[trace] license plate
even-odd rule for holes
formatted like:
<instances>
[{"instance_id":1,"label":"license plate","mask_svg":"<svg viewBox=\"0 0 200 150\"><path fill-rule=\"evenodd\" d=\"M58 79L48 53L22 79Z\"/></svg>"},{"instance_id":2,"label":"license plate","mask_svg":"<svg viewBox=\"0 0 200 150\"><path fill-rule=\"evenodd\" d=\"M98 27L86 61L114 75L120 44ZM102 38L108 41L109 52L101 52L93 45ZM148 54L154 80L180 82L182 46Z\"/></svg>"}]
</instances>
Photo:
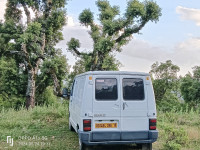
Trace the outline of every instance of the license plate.
<instances>
[{"instance_id":1,"label":"license plate","mask_svg":"<svg viewBox=\"0 0 200 150\"><path fill-rule=\"evenodd\" d=\"M95 128L117 128L117 123L96 123L95 126Z\"/></svg>"}]
</instances>

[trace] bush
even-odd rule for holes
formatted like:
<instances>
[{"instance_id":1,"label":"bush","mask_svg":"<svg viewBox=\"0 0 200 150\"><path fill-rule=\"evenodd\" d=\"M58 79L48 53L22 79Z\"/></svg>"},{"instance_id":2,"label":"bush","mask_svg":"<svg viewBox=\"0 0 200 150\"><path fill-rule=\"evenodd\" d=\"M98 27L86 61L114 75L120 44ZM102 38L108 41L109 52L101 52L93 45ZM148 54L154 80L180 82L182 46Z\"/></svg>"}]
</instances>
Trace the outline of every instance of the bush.
<instances>
[{"instance_id":1,"label":"bush","mask_svg":"<svg viewBox=\"0 0 200 150\"><path fill-rule=\"evenodd\" d=\"M25 101L25 97L19 95L17 96L13 95L9 96L5 94L4 95L3 97L0 93L0 112L2 109L15 108L13 109L17 110L22 106L24 105Z\"/></svg>"},{"instance_id":2,"label":"bush","mask_svg":"<svg viewBox=\"0 0 200 150\"><path fill-rule=\"evenodd\" d=\"M48 105L46 106L51 105L56 105L58 102L58 97L54 95L53 90L53 88L49 86L49 87L46 88L42 94L37 96L36 99L36 103L39 105Z\"/></svg>"},{"instance_id":3,"label":"bush","mask_svg":"<svg viewBox=\"0 0 200 150\"><path fill-rule=\"evenodd\" d=\"M166 142L163 146L165 150L180 150L182 146L183 146L187 145L188 141L188 135L187 135L185 130L182 128L175 128L175 126L169 125L164 125L163 128L164 126L164 130L166 137Z\"/></svg>"},{"instance_id":4,"label":"bush","mask_svg":"<svg viewBox=\"0 0 200 150\"><path fill-rule=\"evenodd\" d=\"M175 94L176 93L167 92L164 96L162 100L159 102L157 102L157 105L159 110L164 112L168 112L173 110L177 111L175 110L180 110L181 108L181 104L178 98Z\"/></svg>"}]
</instances>

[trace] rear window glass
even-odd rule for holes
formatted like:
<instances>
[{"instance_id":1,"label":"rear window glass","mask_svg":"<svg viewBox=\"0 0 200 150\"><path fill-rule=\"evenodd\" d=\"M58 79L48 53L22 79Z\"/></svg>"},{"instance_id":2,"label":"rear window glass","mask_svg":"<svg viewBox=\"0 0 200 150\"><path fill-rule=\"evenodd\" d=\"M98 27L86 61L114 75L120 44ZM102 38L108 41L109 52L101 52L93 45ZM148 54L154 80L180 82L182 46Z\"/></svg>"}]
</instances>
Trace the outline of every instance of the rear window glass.
<instances>
[{"instance_id":1,"label":"rear window glass","mask_svg":"<svg viewBox=\"0 0 200 150\"><path fill-rule=\"evenodd\" d=\"M118 96L117 89L117 79L113 78L97 78L95 81L95 96L96 100L100 100L104 101L109 100L117 100Z\"/></svg>"},{"instance_id":2,"label":"rear window glass","mask_svg":"<svg viewBox=\"0 0 200 150\"><path fill-rule=\"evenodd\" d=\"M144 84L142 79L138 78L124 78L123 81L123 99L126 100L144 100Z\"/></svg>"}]
</instances>

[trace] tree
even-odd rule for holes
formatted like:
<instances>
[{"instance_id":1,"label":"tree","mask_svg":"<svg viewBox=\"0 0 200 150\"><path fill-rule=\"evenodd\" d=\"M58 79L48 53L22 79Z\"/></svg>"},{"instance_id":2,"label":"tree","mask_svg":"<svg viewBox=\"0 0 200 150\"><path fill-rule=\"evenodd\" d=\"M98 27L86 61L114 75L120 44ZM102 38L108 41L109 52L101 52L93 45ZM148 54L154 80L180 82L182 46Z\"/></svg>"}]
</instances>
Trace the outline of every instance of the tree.
<instances>
[{"instance_id":1,"label":"tree","mask_svg":"<svg viewBox=\"0 0 200 150\"><path fill-rule=\"evenodd\" d=\"M67 64L67 60L65 55L62 55L62 50L58 49L56 52L56 56L55 54L54 57L50 59L45 59L41 68L41 73L38 78L37 83L38 81L39 93L42 93L48 85L49 86L54 85L54 94L60 97L62 97L62 83L65 78L66 80L66 77L69 72L69 65Z\"/></svg>"},{"instance_id":2,"label":"tree","mask_svg":"<svg viewBox=\"0 0 200 150\"><path fill-rule=\"evenodd\" d=\"M78 59L73 67L72 66L73 71L69 74L68 79L68 83L67 88L70 89L73 82L75 76L77 75L85 72L85 63L83 59L79 59L79 61Z\"/></svg>"},{"instance_id":3,"label":"tree","mask_svg":"<svg viewBox=\"0 0 200 150\"><path fill-rule=\"evenodd\" d=\"M200 78L199 74L200 72L200 68L199 66L195 66L194 68L193 66L193 75L190 73L186 74L186 76L181 79L181 84L180 88L181 90L181 94L182 94L185 101L186 102L192 104L193 106L197 106L200 102L200 83L199 76Z\"/></svg>"},{"instance_id":4,"label":"tree","mask_svg":"<svg viewBox=\"0 0 200 150\"><path fill-rule=\"evenodd\" d=\"M25 82L26 76L23 76L25 75L19 73L19 70L16 64L16 61L12 58L1 57L0 60L0 109L1 111L1 107L4 108L12 107L17 109L18 108L22 105L24 104L24 100L23 96L25 93Z\"/></svg>"},{"instance_id":5,"label":"tree","mask_svg":"<svg viewBox=\"0 0 200 150\"><path fill-rule=\"evenodd\" d=\"M6 50L5 54L15 54L16 62L25 68L24 71L22 68L24 74L27 74L28 80L27 78L26 101L26 108L34 107L35 103L36 81L41 66L44 61L49 61L53 59L57 55L56 51L57 51L54 47L58 41L63 40L62 31L61 33L62 28L65 24L66 20L66 15L64 7L66 3L66 0L53 1L51 0L7 0L7 6L5 16L5 23L0 27L2 28L0 37L3 37L3 42L7 45L9 45ZM22 23L24 18L26 18L26 23ZM22 12L23 10L25 13L25 17L23 17ZM14 41L12 43L9 41Z\"/></svg>"},{"instance_id":6,"label":"tree","mask_svg":"<svg viewBox=\"0 0 200 150\"><path fill-rule=\"evenodd\" d=\"M200 66L196 66L192 68L193 70L193 74L194 78L200 80Z\"/></svg>"},{"instance_id":7,"label":"tree","mask_svg":"<svg viewBox=\"0 0 200 150\"><path fill-rule=\"evenodd\" d=\"M90 31L89 33L93 41L93 51L89 52L80 52L80 43L78 39L73 38L67 43L69 51L73 53L75 56L80 58L84 60L86 64L85 65L86 71L91 70L110 70L109 65L104 65L109 58L109 64L116 64L115 60L112 55L113 52L119 52L123 49L120 48L125 45L132 39L132 35L137 33L150 21L157 22L161 14L161 10L155 2L151 1L140 2L139 0L130 0L127 5L124 16L122 18L120 15L119 6L111 6L107 0L97 0L96 4L100 12L98 19L100 23L100 26L94 22L94 18L93 14L89 9L85 9L79 16L79 20L82 25L89 27Z\"/></svg>"},{"instance_id":8,"label":"tree","mask_svg":"<svg viewBox=\"0 0 200 150\"><path fill-rule=\"evenodd\" d=\"M180 70L180 68L176 65L172 64L172 61L170 60L168 60L164 63L157 63L159 62L154 63L151 67L151 69L150 73L153 79L153 83L155 95L157 101L161 101L168 90L170 90L170 92L176 92L178 88L178 79L177 74Z\"/></svg>"}]
</instances>

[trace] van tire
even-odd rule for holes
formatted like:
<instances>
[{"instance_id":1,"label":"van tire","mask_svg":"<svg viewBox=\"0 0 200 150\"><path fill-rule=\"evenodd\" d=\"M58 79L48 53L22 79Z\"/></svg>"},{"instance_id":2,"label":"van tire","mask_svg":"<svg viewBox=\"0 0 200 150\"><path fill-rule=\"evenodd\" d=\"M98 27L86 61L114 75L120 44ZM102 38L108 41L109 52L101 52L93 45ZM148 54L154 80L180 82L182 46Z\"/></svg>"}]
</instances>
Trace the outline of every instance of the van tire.
<instances>
[{"instance_id":1,"label":"van tire","mask_svg":"<svg viewBox=\"0 0 200 150\"><path fill-rule=\"evenodd\" d=\"M69 130L71 131L75 131L70 121L69 122Z\"/></svg>"},{"instance_id":2,"label":"van tire","mask_svg":"<svg viewBox=\"0 0 200 150\"><path fill-rule=\"evenodd\" d=\"M86 145L83 143L82 142L79 137L79 150L88 150Z\"/></svg>"},{"instance_id":3,"label":"van tire","mask_svg":"<svg viewBox=\"0 0 200 150\"><path fill-rule=\"evenodd\" d=\"M142 144L142 150L152 150L152 143L144 143L146 144Z\"/></svg>"}]
</instances>

